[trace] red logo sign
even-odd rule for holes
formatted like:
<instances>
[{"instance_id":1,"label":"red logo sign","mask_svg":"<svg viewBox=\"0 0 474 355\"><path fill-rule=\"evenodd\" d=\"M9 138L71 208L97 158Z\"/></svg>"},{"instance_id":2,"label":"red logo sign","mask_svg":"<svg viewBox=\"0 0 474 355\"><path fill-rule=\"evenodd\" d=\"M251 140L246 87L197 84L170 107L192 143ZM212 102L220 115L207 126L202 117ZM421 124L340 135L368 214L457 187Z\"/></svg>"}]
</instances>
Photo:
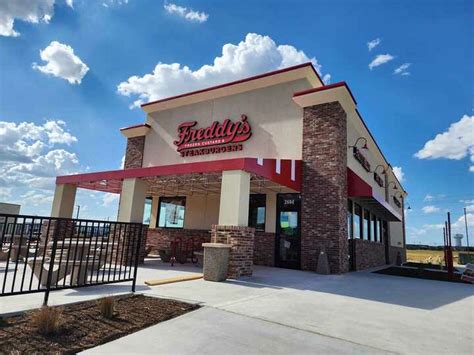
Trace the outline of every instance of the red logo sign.
<instances>
[{"instance_id":1,"label":"red logo sign","mask_svg":"<svg viewBox=\"0 0 474 355\"><path fill-rule=\"evenodd\" d=\"M177 150L182 156L195 155L210 154L228 151L242 150L242 146L237 143L242 143L250 138L252 134L251 128L246 115L242 114L240 121L233 122L228 118L221 123L215 120L211 126L203 128L195 128L198 121L190 121L184 122L179 125L177 130L179 139L173 142L177 146ZM232 145L231 147L217 147L215 146ZM189 153L188 150L194 150Z\"/></svg>"}]
</instances>

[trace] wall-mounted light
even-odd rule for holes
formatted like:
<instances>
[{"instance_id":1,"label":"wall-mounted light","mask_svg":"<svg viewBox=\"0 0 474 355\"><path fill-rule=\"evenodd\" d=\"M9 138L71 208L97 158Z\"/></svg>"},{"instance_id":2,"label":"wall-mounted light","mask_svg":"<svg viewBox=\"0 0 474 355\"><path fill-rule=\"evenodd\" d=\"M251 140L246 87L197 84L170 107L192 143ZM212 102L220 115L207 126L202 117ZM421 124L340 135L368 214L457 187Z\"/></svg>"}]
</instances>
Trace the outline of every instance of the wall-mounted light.
<instances>
[{"instance_id":1,"label":"wall-mounted light","mask_svg":"<svg viewBox=\"0 0 474 355\"><path fill-rule=\"evenodd\" d=\"M355 141L354 145L347 146L350 148L357 148L357 145L360 140L364 141L364 145L360 148L363 149L368 150L367 141L368 140L364 137L360 137Z\"/></svg>"},{"instance_id":2,"label":"wall-mounted light","mask_svg":"<svg viewBox=\"0 0 474 355\"><path fill-rule=\"evenodd\" d=\"M376 166L373 172L376 173L377 173L377 170L380 166L382 169L383 170L379 173L384 174L386 174L386 168L381 164L380 164Z\"/></svg>"}]
</instances>

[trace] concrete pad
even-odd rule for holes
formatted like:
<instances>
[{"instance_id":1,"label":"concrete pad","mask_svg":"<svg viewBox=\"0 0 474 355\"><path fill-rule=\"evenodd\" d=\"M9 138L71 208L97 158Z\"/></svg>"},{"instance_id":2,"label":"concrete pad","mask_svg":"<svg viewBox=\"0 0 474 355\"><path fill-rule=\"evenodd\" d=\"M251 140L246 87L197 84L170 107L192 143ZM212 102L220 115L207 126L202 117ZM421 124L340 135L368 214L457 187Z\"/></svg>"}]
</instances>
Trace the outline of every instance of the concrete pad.
<instances>
[{"instance_id":1,"label":"concrete pad","mask_svg":"<svg viewBox=\"0 0 474 355\"><path fill-rule=\"evenodd\" d=\"M85 354L153 353L180 354L276 354L318 353L327 354L383 354L388 352L352 343L342 340L287 327L282 325L236 314L221 310L206 307L169 321L161 323L117 340L83 352Z\"/></svg>"}]
</instances>

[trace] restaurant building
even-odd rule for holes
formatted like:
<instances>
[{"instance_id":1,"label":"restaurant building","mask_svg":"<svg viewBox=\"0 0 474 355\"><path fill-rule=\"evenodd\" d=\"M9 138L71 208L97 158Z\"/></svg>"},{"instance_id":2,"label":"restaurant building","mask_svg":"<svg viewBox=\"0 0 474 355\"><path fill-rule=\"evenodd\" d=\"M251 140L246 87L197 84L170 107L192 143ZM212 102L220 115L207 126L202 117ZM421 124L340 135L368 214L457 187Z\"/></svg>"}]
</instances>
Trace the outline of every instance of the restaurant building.
<instances>
[{"instance_id":1,"label":"restaurant building","mask_svg":"<svg viewBox=\"0 0 474 355\"><path fill-rule=\"evenodd\" d=\"M404 201L406 193L357 110L356 101L345 81L325 86L310 62L233 82L147 103L141 106L147 115L146 122L121 129L127 140L124 169L57 177L52 216L71 217L77 187L120 194L118 221L141 222L148 210L147 245L156 249L167 248L174 237L198 239L203 242L224 242L232 244L231 271L235 277L252 274L252 264L317 271L320 252L326 253L331 273L340 273L393 263L405 257Z\"/></svg>"}]
</instances>

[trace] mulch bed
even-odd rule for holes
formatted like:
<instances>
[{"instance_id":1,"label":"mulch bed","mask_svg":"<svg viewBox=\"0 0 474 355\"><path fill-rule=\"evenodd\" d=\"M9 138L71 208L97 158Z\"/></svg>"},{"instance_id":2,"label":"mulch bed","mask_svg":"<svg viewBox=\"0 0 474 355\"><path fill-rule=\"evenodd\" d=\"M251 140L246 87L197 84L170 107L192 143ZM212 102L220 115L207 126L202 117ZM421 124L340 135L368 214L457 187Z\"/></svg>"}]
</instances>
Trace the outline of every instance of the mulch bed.
<instances>
[{"instance_id":1,"label":"mulch bed","mask_svg":"<svg viewBox=\"0 0 474 355\"><path fill-rule=\"evenodd\" d=\"M464 283L461 279L461 274L456 272L453 275L453 280L449 279L447 272L439 270L429 270L422 268L412 268L396 266L392 266L381 270L375 271L373 272L375 273L395 276L399 276L416 278L432 280L453 282Z\"/></svg>"},{"instance_id":2,"label":"mulch bed","mask_svg":"<svg viewBox=\"0 0 474 355\"><path fill-rule=\"evenodd\" d=\"M59 306L61 313L62 324L59 331L55 335L44 336L37 333L30 320L33 311L29 311L17 316L0 319L0 354L13 354L50 353L71 354L106 343L158 323L181 315L199 308L199 306L172 300L149 297L141 295L115 297L115 315L113 319L106 319L101 316L96 300L71 305Z\"/></svg>"}]
</instances>

